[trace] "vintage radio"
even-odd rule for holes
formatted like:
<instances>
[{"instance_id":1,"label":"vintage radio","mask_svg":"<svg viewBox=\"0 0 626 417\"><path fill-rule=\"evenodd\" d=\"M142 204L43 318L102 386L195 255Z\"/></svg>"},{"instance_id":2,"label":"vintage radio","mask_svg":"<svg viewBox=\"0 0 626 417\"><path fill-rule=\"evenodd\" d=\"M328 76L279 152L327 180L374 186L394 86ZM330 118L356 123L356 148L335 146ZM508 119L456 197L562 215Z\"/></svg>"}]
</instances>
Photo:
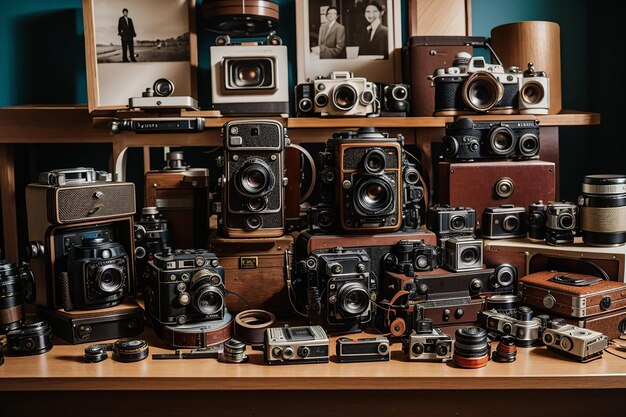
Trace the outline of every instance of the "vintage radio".
<instances>
[{"instance_id":1,"label":"vintage radio","mask_svg":"<svg viewBox=\"0 0 626 417\"><path fill-rule=\"evenodd\" d=\"M209 170L204 168L192 168L184 164L183 151L173 151L166 154L167 166L158 171L148 171L145 176L145 202L147 207L156 207L163 217L168 223L174 248L206 248L209 232L209 212L210 204L209 181Z\"/></svg>"},{"instance_id":2,"label":"vintage radio","mask_svg":"<svg viewBox=\"0 0 626 417\"><path fill-rule=\"evenodd\" d=\"M534 160L526 161L472 162L439 162L439 203L455 206L468 206L474 208L477 214L477 228L481 227L480 218L485 208L510 204L517 206L526 207L537 200L552 201L556 200L556 171L554 163Z\"/></svg>"},{"instance_id":3,"label":"vintage radio","mask_svg":"<svg viewBox=\"0 0 626 417\"><path fill-rule=\"evenodd\" d=\"M291 266L294 240L290 234L276 238L255 238L243 239L222 237L214 233L209 240L209 249L216 254L228 280L226 286L229 292L226 296L226 303L231 313L237 313L249 309L260 309L270 311L279 315L292 312L286 283Z\"/></svg>"}]
</instances>

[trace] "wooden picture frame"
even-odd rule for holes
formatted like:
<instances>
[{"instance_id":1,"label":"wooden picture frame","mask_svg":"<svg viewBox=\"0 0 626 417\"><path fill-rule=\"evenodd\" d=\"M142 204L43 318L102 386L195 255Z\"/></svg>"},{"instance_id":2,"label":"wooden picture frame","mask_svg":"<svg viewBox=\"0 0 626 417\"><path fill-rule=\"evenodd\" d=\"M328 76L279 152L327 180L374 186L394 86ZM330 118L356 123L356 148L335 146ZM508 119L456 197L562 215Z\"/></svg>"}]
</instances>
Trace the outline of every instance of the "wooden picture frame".
<instances>
[{"instance_id":1,"label":"wooden picture frame","mask_svg":"<svg viewBox=\"0 0 626 417\"><path fill-rule=\"evenodd\" d=\"M196 0L82 0L83 12L89 113L94 114L107 114L127 108L130 97L141 97L143 92L152 87L156 79L165 78L174 84L173 95L197 98L197 72L198 62L195 14ZM125 17L122 10L127 10Z\"/></svg>"},{"instance_id":2,"label":"wooden picture frame","mask_svg":"<svg viewBox=\"0 0 626 417\"><path fill-rule=\"evenodd\" d=\"M365 32L369 24L365 16L365 10L368 5L366 1L358 2L347 0L304 0L296 2L296 17L297 65L298 83L303 83L321 76L326 77L333 71L351 71L355 77L365 77L369 81L392 83L401 80L402 29L399 2L391 0L382 0L378 3L385 8L380 20L387 29L387 48L384 55L361 54L365 49ZM332 3L338 10L338 17L335 23L339 23L345 35L344 50L341 55L323 57L319 37L322 33L322 25L328 22L325 12Z\"/></svg>"}]
</instances>

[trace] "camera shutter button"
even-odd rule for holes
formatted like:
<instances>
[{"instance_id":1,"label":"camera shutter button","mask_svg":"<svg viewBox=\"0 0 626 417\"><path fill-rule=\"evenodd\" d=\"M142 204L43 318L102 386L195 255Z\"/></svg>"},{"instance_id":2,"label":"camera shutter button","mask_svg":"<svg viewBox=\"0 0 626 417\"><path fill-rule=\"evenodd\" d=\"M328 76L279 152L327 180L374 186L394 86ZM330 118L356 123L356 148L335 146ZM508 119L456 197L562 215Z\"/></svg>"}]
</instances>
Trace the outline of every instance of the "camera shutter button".
<instances>
[{"instance_id":1,"label":"camera shutter button","mask_svg":"<svg viewBox=\"0 0 626 417\"><path fill-rule=\"evenodd\" d=\"M190 297L188 293L184 292L180 294L179 293L178 300L181 305L188 305L190 301Z\"/></svg>"},{"instance_id":2,"label":"camera shutter button","mask_svg":"<svg viewBox=\"0 0 626 417\"><path fill-rule=\"evenodd\" d=\"M445 309L443 312L443 321L449 321L451 312L449 309Z\"/></svg>"}]
</instances>

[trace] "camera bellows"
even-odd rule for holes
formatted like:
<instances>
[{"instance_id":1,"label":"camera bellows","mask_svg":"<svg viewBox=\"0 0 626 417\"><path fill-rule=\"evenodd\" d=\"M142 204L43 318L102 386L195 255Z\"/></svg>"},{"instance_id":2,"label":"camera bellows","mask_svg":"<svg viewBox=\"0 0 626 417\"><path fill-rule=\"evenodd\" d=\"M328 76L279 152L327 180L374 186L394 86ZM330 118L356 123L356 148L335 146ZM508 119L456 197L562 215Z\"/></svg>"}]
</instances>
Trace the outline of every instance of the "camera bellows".
<instances>
[{"instance_id":1,"label":"camera bellows","mask_svg":"<svg viewBox=\"0 0 626 417\"><path fill-rule=\"evenodd\" d=\"M490 355L490 343L487 335L487 331L483 329L474 327L460 328L455 333L455 338L453 360L458 367L474 369L486 366Z\"/></svg>"}]
</instances>

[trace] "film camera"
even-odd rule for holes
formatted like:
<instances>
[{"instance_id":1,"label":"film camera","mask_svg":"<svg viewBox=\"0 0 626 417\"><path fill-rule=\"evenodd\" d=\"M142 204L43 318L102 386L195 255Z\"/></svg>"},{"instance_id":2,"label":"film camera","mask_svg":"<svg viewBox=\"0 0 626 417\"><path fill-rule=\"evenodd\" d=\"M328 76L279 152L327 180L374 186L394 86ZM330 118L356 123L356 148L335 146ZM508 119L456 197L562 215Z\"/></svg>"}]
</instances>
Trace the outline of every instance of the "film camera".
<instances>
[{"instance_id":1,"label":"film camera","mask_svg":"<svg viewBox=\"0 0 626 417\"><path fill-rule=\"evenodd\" d=\"M499 207L486 207L483 213L481 234L483 238L493 239L516 238L526 237L527 220L526 211L523 207L516 207L510 203Z\"/></svg>"},{"instance_id":2,"label":"film camera","mask_svg":"<svg viewBox=\"0 0 626 417\"><path fill-rule=\"evenodd\" d=\"M52 327L46 321L41 320L26 324L19 328L8 332L6 336L7 340L7 351L11 354L17 356L37 355L45 353L52 349L53 345L53 340Z\"/></svg>"},{"instance_id":3,"label":"film camera","mask_svg":"<svg viewBox=\"0 0 626 417\"><path fill-rule=\"evenodd\" d=\"M551 320L548 328L544 329L542 336L542 341L548 349L582 362L588 362L601 357L604 351L608 346L608 338L600 332L582 328L572 325L566 324L564 320L560 319L556 320Z\"/></svg>"},{"instance_id":4,"label":"film camera","mask_svg":"<svg viewBox=\"0 0 626 417\"><path fill-rule=\"evenodd\" d=\"M224 114L280 114L289 112L288 64L287 47L282 44L282 40L274 34L270 34L264 43L250 42L239 44L232 44L228 35L217 36L216 45L210 48L211 62L211 86L213 106Z\"/></svg>"},{"instance_id":5,"label":"film camera","mask_svg":"<svg viewBox=\"0 0 626 417\"><path fill-rule=\"evenodd\" d=\"M416 272L423 271L430 271L440 267L442 263L442 257L441 248L425 244L423 240L416 241L404 240L399 241L383 259L385 269L407 275L412 275Z\"/></svg>"},{"instance_id":6,"label":"film camera","mask_svg":"<svg viewBox=\"0 0 626 417\"><path fill-rule=\"evenodd\" d=\"M406 84L386 84L378 83L377 88L379 93L379 97L381 109L381 116L397 116L404 117L410 112L410 86Z\"/></svg>"},{"instance_id":7,"label":"film camera","mask_svg":"<svg viewBox=\"0 0 626 417\"><path fill-rule=\"evenodd\" d=\"M336 353L338 361L342 363L351 362L389 361L390 357L390 349L389 340L384 337L352 339L345 337L341 337L336 340Z\"/></svg>"},{"instance_id":8,"label":"film camera","mask_svg":"<svg viewBox=\"0 0 626 417\"><path fill-rule=\"evenodd\" d=\"M426 224L427 228L436 234L441 243L451 237L466 236L474 237L474 233L476 224L476 214L474 209L466 207L450 207L446 205L439 205L428 208L426 218Z\"/></svg>"},{"instance_id":9,"label":"film camera","mask_svg":"<svg viewBox=\"0 0 626 417\"><path fill-rule=\"evenodd\" d=\"M516 346L523 347L528 347L541 342L542 333L547 323L547 318L543 316L533 317L533 313L530 308L523 306L518 308L514 317L498 312L494 309L481 312L481 317L484 327L501 335L510 335L516 338Z\"/></svg>"},{"instance_id":10,"label":"film camera","mask_svg":"<svg viewBox=\"0 0 626 417\"><path fill-rule=\"evenodd\" d=\"M154 259L147 264L149 273L144 295L147 312L153 319L162 324L175 324L180 325L211 320L221 320L224 316L226 308L224 300L226 293L224 285L224 271L215 255L203 249L173 251L169 248L165 248L162 252L154 255Z\"/></svg>"},{"instance_id":11,"label":"film camera","mask_svg":"<svg viewBox=\"0 0 626 417\"><path fill-rule=\"evenodd\" d=\"M165 110L169 109L176 110L185 109L198 110L198 101L188 96L173 96L174 88L173 82L165 78L158 78L151 87L146 88L141 97L133 97L129 98L129 103L128 107L132 109L137 108L145 110Z\"/></svg>"},{"instance_id":12,"label":"film camera","mask_svg":"<svg viewBox=\"0 0 626 417\"><path fill-rule=\"evenodd\" d=\"M371 261L366 251L362 249L345 249L339 247L324 251L315 251L306 259L298 262L296 271L299 276L301 282L307 286L307 312L310 322L321 324L331 332L335 333L344 332L356 332L371 324L374 313L371 300L375 298L377 286L377 280L371 272Z\"/></svg>"},{"instance_id":13,"label":"film camera","mask_svg":"<svg viewBox=\"0 0 626 417\"><path fill-rule=\"evenodd\" d=\"M528 232L528 238L535 240L544 240L546 237L547 228L546 230L546 205L540 200L529 204L528 209L527 224Z\"/></svg>"},{"instance_id":14,"label":"film camera","mask_svg":"<svg viewBox=\"0 0 626 417\"><path fill-rule=\"evenodd\" d=\"M453 341L451 337L445 334L439 328L433 328L433 323L431 319L416 320L416 327L407 338L402 338L402 349L408 356L409 360L414 361L446 361L452 359L453 349Z\"/></svg>"},{"instance_id":15,"label":"film camera","mask_svg":"<svg viewBox=\"0 0 626 417\"><path fill-rule=\"evenodd\" d=\"M319 326L304 326L292 327L287 326L280 328L269 328L265 330L264 339L264 355L266 363L270 364L292 364L315 363L327 363L329 360L329 340L323 328Z\"/></svg>"},{"instance_id":16,"label":"film camera","mask_svg":"<svg viewBox=\"0 0 626 417\"><path fill-rule=\"evenodd\" d=\"M222 127L222 136L224 148L224 156L218 159L218 166L222 166L223 174L218 182L222 189L222 198L219 221L223 231L229 237L272 237L283 236L285 228L284 203L287 180L285 172L284 150L290 144L285 129L279 122L271 120L256 120L252 121L230 121Z\"/></svg>"},{"instance_id":17,"label":"film camera","mask_svg":"<svg viewBox=\"0 0 626 417\"><path fill-rule=\"evenodd\" d=\"M314 110L314 105L313 101L315 96L314 83L312 82L308 82L306 83L297 84L294 88L295 104L295 113L296 117L304 117L317 115Z\"/></svg>"},{"instance_id":18,"label":"film camera","mask_svg":"<svg viewBox=\"0 0 626 417\"><path fill-rule=\"evenodd\" d=\"M572 244L578 227L578 217L579 209L577 205L569 202L549 202L546 207L546 243L551 245Z\"/></svg>"},{"instance_id":19,"label":"film camera","mask_svg":"<svg viewBox=\"0 0 626 417\"><path fill-rule=\"evenodd\" d=\"M168 221L162 217L156 207L144 207L139 221L135 221L134 230L135 251L134 252L136 264L136 277L143 279L144 272L146 271L147 262L152 259L153 254L161 252L166 247L171 247L171 236L168 225Z\"/></svg>"},{"instance_id":20,"label":"film camera","mask_svg":"<svg viewBox=\"0 0 626 417\"><path fill-rule=\"evenodd\" d=\"M318 113L322 116L367 116L378 115L380 108L376 84L362 77L354 77L352 73L347 71L334 71L327 77L319 77L314 80L314 102L313 112Z\"/></svg>"},{"instance_id":21,"label":"film camera","mask_svg":"<svg viewBox=\"0 0 626 417\"><path fill-rule=\"evenodd\" d=\"M450 159L475 159L488 158L525 159L538 156L540 145L538 120L497 122L488 121L475 123L472 119L464 117L446 125L445 136L443 140L443 157Z\"/></svg>"},{"instance_id":22,"label":"film camera","mask_svg":"<svg viewBox=\"0 0 626 417\"><path fill-rule=\"evenodd\" d=\"M0 334L19 328L24 322L25 315L24 306L24 302L33 303L35 298L35 279L29 265L26 263L17 264L6 260L0 259ZM27 287L30 283L30 289Z\"/></svg>"},{"instance_id":23,"label":"film camera","mask_svg":"<svg viewBox=\"0 0 626 417\"><path fill-rule=\"evenodd\" d=\"M483 241L469 236L458 236L446 240L443 249L443 267L451 271L456 272L478 270L483 268Z\"/></svg>"},{"instance_id":24,"label":"film camera","mask_svg":"<svg viewBox=\"0 0 626 417\"><path fill-rule=\"evenodd\" d=\"M533 63L528 63L527 67L519 81L519 112L522 114L548 114L549 108L550 86L549 79L545 71L535 71Z\"/></svg>"}]
</instances>

